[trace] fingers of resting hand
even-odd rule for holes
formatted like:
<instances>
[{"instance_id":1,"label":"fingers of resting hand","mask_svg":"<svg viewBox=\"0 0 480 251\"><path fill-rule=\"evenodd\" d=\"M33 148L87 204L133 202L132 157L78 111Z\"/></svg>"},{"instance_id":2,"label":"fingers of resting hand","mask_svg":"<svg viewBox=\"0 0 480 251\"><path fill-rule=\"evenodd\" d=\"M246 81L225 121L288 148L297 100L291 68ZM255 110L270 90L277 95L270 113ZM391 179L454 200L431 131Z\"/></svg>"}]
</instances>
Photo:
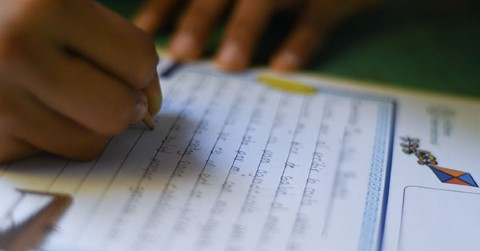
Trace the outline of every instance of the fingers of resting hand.
<instances>
[{"instance_id":1,"label":"fingers of resting hand","mask_svg":"<svg viewBox=\"0 0 480 251\"><path fill-rule=\"evenodd\" d=\"M191 60L200 57L203 51L206 42L211 32L214 25L221 15L223 10L226 8L227 0L193 0L184 14L175 34L170 44L169 52L174 59L181 60Z\"/></svg>"},{"instance_id":2,"label":"fingers of resting hand","mask_svg":"<svg viewBox=\"0 0 480 251\"><path fill-rule=\"evenodd\" d=\"M272 58L270 63L272 68L281 71L290 71L298 69L304 66L313 55L312 55L321 45L332 23L332 17L331 13L333 6L327 3L335 1L329 0L322 1L312 0L304 6L297 22L292 31L280 49Z\"/></svg>"},{"instance_id":3,"label":"fingers of resting hand","mask_svg":"<svg viewBox=\"0 0 480 251\"><path fill-rule=\"evenodd\" d=\"M7 140L10 138L16 139L4 142L9 150L9 156L2 156L8 160L19 158L33 154L39 149L69 158L84 160L93 158L102 151L110 138L90 131L57 113L50 110L27 93L10 88L7 92L0 90L1 103L0 114L2 118L0 122L0 130L3 134L8 133Z\"/></svg>"},{"instance_id":4,"label":"fingers of resting hand","mask_svg":"<svg viewBox=\"0 0 480 251\"><path fill-rule=\"evenodd\" d=\"M217 65L224 70L235 71L241 70L247 66L260 34L266 25L275 9L275 1L265 0L240 0L235 7L233 15L229 22L222 44L216 58Z\"/></svg>"},{"instance_id":5,"label":"fingers of resting hand","mask_svg":"<svg viewBox=\"0 0 480 251\"><path fill-rule=\"evenodd\" d=\"M272 57L270 64L273 69L281 71L292 71L300 68L304 66L312 56L313 53L321 46L321 42L325 35L324 31L316 29L315 24L308 22L300 22L295 28L277 54Z\"/></svg>"},{"instance_id":6,"label":"fingers of resting hand","mask_svg":"<svg viewBox=\"0 0 480 251\"><path fill-rule=\"evenodd\" d=\"M126 83L137 88L144 88L150 84L156 71L156 67L158 59L154 43L148 34L135 27L119 16L93 1L68 1L69 5L63 8L71 8L64 11L71 15L66 20L66 24L62 30L63 34L59 35L64 41L66 47L72 50L81 57L113 76L120 79Z\"/></svg>"},{"instance_id":7,"label":"fingers of resting hand","mask_svg":"<svg viewBox=\"0 0 480 251\"><path fill-rule=\"evenodd\" d=\"M272 68L281 71L290 71L298 69L304 66L313 55L323 44L330 30L340 22L354 13L374 5L380 1L376 0L364 0L358 1L354 0L342 2L335 0L310 0L305 6L299 16L299 19L290 35L277 53L272 58L270 63Z\"/></svg>"},{"instance_id":8,"label":"fingers of resting hand","mask_svg":"<svg viewBox=\"0 0 480 251\"><path fill-rule=\"evenodd\" d=\"M134 23L140 28L148 33L152 34L159 30L164 24L170 15L171 10L181 1L175 0L149 0L145 2L136 15L134 19Z\"/></svg>"}]
</instances>

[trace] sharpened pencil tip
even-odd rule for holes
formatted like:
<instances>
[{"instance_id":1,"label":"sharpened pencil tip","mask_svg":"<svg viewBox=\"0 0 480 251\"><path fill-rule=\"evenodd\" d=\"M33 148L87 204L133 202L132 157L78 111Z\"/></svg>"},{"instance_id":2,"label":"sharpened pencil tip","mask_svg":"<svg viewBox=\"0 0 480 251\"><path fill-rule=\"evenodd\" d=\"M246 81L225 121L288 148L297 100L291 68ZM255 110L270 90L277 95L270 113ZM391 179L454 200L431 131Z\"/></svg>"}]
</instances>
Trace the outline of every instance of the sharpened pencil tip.
<instances>
[{"instance_id":1,"label":"sharpened pencil tip","mask_svg":"<svg viewBox=\"0 0 480 251\"><path fill-rule=\"evenodd\" d=\"M152 130L155 128L155 124L150 114L149 115L148 113L144 116L143 121L151 131Z\"/></svg>"}]
</instances>

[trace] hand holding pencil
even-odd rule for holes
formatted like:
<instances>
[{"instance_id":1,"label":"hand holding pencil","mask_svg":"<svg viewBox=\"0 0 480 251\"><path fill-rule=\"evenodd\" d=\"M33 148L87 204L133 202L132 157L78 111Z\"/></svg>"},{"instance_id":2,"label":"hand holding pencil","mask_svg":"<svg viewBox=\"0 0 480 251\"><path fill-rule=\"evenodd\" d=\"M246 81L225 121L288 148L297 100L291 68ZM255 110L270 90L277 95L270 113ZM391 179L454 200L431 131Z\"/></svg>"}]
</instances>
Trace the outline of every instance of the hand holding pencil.
<instances>
[{"instance_id":1,"label":"hand holding pencil","mask_svg":"<svg viewBox=\"0 0 480 251\"><path fill-rule=\"evenodd\" d=\"M161 96L156 67L158 60L154 44L149 36L120 17L93 1L62 0L23 0L0 2L0 163L14 160L42 152L47 152L70 158L82 160L93 158L101 152L111 137L124 131L129 125L144 120L151 123L150 116L158 113L161 103Z\"/></svg>"}]
</instances>

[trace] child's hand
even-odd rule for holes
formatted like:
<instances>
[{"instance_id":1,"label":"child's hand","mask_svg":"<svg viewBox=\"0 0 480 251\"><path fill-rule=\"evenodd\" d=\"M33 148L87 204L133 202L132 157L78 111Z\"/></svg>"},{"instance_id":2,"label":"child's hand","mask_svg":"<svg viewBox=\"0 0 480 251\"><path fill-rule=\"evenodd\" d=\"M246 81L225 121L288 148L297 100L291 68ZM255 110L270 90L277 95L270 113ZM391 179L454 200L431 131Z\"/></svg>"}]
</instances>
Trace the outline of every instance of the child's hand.
<instances>
[{"instance_id":1,"label":"child's hand","mask_svg":"<svg viewBox=\"0 0 480 251\"><path fill-rule=\"evenodd\" d=\"M158 112L161 100L158 78L156 72L157 57L154 45L147 35L93 1L63 0L18 0L0 2L0 162L10 161L44 151L75 159L91 159L101 152L111 136L120 133L131 124L139 121L147 112L154 114Z\"/></svg>"},{"instance_id":2,"label":"child's hand","mask_svg":"<svg viewBox=\"0 0 480 251\"><path fill-rule=\"evenodd\" d=\"M171 42L169 51L172 56L180 60L187 60L196 59L201 56L206 42L212 30L227 7L231 2L235 5L223 38L223 42L217 54L216 61L221 68L234 71L243 69L248 65L258 38L272 16L277 12L287 10L295 10L298 18L294 21L294 26L286 40L282 42L280 49L271 59L271 66L278 70L294 70L303 67L317 48L321 46L331 28L344 19L352 14L379 2L381 0L191 0L185 13ZM140 11L136 20L138 26L150 33L157 31L165 22L171 9L177 7L179 0L149 0Z\"/></svg>"}]
</instances>

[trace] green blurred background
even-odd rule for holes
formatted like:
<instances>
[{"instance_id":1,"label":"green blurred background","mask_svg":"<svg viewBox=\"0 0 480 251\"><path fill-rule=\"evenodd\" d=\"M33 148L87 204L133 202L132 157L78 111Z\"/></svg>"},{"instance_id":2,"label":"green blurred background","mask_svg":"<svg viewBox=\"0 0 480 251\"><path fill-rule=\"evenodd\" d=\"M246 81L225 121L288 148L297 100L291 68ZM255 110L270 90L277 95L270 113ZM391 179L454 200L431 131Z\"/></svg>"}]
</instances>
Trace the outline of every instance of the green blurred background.
<instances>
[{"instance_id":1,"label":"green blurred background","mask_svg":"<svg viewBox=\"0 0 480 251\"><path fill-rule=\"evenodd\" d=\"M366 81L380 82L384 85L406 87L438 92L480 97L480 0L390 0L380 7L353 17L342 24L332 33L322 50L316 54L306 70L318 73ZM277 41L286 35L284 27L277 24L265 32L258 47L254 63L258 65L265 64ZM101 0L99 2L130 19L143 1L127 0L121 1L109 0ZM163 31L154 38L160 47L167 45L168 37L174 27L173 23ZM221 37L221 23L209 44L206 56L212 55ZM286 19L278 17L274 19L284 26Z\"/></svg>"}]
</instances>

